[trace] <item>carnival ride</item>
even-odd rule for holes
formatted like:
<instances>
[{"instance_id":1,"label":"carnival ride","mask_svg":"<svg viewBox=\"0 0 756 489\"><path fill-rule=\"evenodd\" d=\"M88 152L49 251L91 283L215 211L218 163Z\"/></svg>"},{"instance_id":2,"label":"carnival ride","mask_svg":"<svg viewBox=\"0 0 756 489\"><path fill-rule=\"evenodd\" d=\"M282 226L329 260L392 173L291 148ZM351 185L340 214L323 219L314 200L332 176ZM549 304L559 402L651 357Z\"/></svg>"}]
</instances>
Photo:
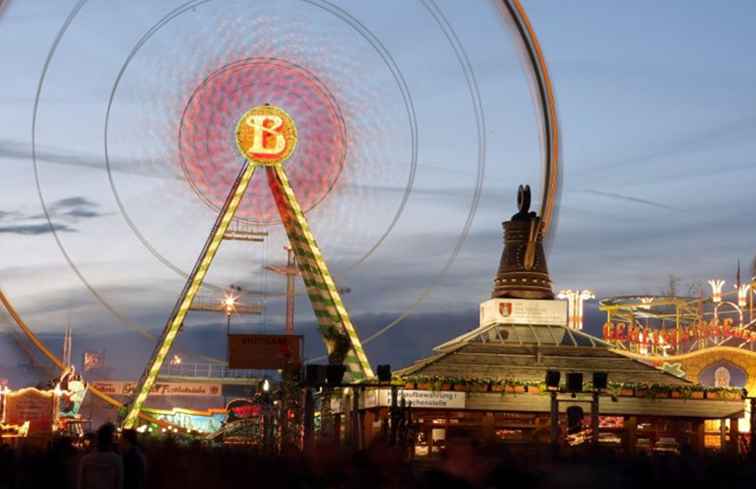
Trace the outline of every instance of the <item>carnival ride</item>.
<instances>
[{"instance_id":1,"label":"carnival ride","mask_svg":"<svg viewBox=\"0 0 756 489\"><path fill-rule=\"evenodd\" d=\"M29 341L58 369L61 376L70 368L49 349L45 345L22 319L11 302L2 290L0 290L0 303ZM106 403L117 408L121 408L125 405L117 400L93 386L88 385L86 390ZM140 418L149 423L153 423L163 427L168 423L143 413L139 413Z\"/></svg>"},{"instance_id":2,"label":"carnival ride","mask_svg":"<svg viewBox=\"0 0 756 489\"><path fill-rule=\"evenodd\" d=\"M671 374L705 386L739 388L750 397L756 395L756 312L754 308L754 293L756 289L756 276L741 284L739 273L732 291L724 292L725 280L710 280L711 295L707 297L700 289L697 297L684 297L673 295L651 296L624 296L601 299L599 309L607 313L607 320L603 327L604 340L614 345L616 349L626 355L655 366ZM705 429L712 447L722 446L721 435L725 423L707 421ZM730 421L730 425L743 434L751 431L751 398L745 402L744 415L740 420Z\"/></svg>"},{"instance_id":3,"label":"carnival ride","mask_svg":"<svg viewBox=\"0 0 756 489\"><path fill-rule=\"evenodd\" d=\"M371 378L373 373L356 330L352 323L311 229L296 191L304 190L292 185L283 163L295 150L300 138L307 144L314 133L297 134L296 121L285 112L287 106L254 105L238 122L235 128L219 125L212 119L200 119L203 108L186 107L185 114L195 118L186 131L194 130L198 124L211 121L213 130L223 138L236 129L236 143L243 156L241 168L229 187L210 180L190 183L219 213L198 259L190 273L185 274L157 253L138 232L125 210L113 184L108 148L108 130L114 94L127 66L138 49L168 21L206 2L190 1L174 10L143 36L130 55L119 73L110 98L105 126L105 147L110 183L122 214L139 239L159 260L186 277L186 281L139 382L135 397L130 404L123 424L126 428L136 426L139 419L160 425L165 422L144 414L142 409L189 311L203 308L201 304L208 303L211 310L223 310L212 302L199 300L208 272L224 239L257 241L258 229L239 231L246 221L238 213L256 170L264 171L276 213L280 218L316 317L320 333L324 340L330 362L345 364L349 381L356 382ZM560 136L554 92L542 51L531 24L519 0L504 0L498 5L515 28L516 40L525 54L526 67L536 88L533 92L538 106L544 170L541 204L542 228L545 236L551 236L557 220L560 173ZM476 193L462 234L441 274L446 272L459 251L470 226L477 204L485 159L485 135L483 114L474 74L461 44L445 16L432 0L421 0L421 4L433 17L453 48L463 70L473 102L478 133L478 174ZM53 236L67 261L82 282L98 301L120 321L146 337L152 336L115 309L94 287L74 264L51 220L51 212L39 184L37 139L39 102L50 64L64 35L87 1L79 0L54 40L39 81L34 109L32 153L40 199ZM405 104L411 108L411 97L393 60L377 38L342 9L326 1L317 1L312 4L346 21L380 53L400 87ZM65 369L65 364L43 344L20 317L7 297L0 290L0 300L17 325L37 349L59 369ZM283 59L242 59L244 66L272 63L283 67L289 76L299 69ZM364 344L387 332L411 313L413 305L393 321L364 340ZM123 407L122 403L89 385L89 392L112 406ZM317 168L323 155L322 150L307 153L310 168ZM326 194L314 196L304 188L309 207L323 199ZM401 207L405 204L412 186L414 165ZM414 147L416 135L414 117L409 109ZM221 204L208 193L227 195ZM206 163L200 158L193 158L189 165ZM426 290L414 305L419 304L427 294ZM337 128L342 116L333 118ZM235 165L234 161L221 161L225 165ZM398 214L389 229L397 222Z\"/></svg>"},{"instance_id":4,"label":"carnival ride","mask_svg":"<svg viewBox=\"0 0 756 489\"><path fill-rule=\"evenodd\" d=\"M756 343L756 315L754 311L754 297L751 292L756 290L756 277L744 284L737 281L732 291L723 292L724 280L711 280L712 294L705 298L702 292L699 297L670 296L625 296L606 298L599 301L599 309L607 314L607 320L603 327L603 338L622 350L652 356L665 356L683 354L712 347L732 347L754 351Z\"/></svg>"},{"instance_id":5,"label":"carnival ride","mask_svg":"<svg viewBox=\"0 0 756 489\"><path fill-rule=\"evenodd\" d=\"M291 246L327 348L330 362L346 365L349 378L354 382L373 377L373 372L332 277L289 182L283 164L295 150L297 143L297 132L295 122L286 112L274 106L265 105L252 108L241 117L236 128L236 140L239 150L246 159L241 171L230 191L201 254L167 323L158 344L136 389L136 396L124 421L124 426L133 427L194 299L201 286L229 226L235 216L256 169L264 168Z\"/></svg>"}]
</instances>

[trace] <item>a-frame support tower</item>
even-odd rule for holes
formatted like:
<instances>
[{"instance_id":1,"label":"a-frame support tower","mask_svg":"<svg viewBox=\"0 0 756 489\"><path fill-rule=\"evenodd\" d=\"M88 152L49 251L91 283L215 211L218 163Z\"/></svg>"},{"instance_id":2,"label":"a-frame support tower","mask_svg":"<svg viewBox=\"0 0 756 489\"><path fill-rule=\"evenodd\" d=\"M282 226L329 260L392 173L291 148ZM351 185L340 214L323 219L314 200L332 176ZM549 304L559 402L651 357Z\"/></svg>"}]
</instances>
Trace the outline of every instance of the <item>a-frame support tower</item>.
<instances>
[{"instance_id":1,"label":"a-frame support tower","mask_svg":"<svg viewBox=\"0 0 756 489\"><path fill-rule=\"evenodd\" d=\"M353 382L373 377L373 373L354 326L351 321L327 266L287 177L283 163L293 151L296 144L296 129L291 118L281 109L269 105L252 108L242 117L237 128L237 144L247 160L232 187L198 259L170 316L136 389L133 401L123 422L123 427L132 428L137 424L139 414L154 384L195 297L198 293L255 172L259 167L263 167L302 277L318 323L331 363L342 363L347 367L346 376Z\"/></svg>"}]
</instances>

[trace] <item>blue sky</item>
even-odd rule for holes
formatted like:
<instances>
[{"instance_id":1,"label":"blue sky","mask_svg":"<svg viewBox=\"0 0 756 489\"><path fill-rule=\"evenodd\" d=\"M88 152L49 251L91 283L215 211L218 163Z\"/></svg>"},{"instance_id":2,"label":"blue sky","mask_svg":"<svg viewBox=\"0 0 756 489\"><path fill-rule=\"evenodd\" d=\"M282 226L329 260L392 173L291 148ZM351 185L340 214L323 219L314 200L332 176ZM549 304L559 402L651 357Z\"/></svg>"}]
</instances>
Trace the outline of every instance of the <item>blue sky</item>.
<instances>
[{"instance_id":1,"label":"blue sky","mask_svg":"<svg viewBox=\"0 0 756 489\"><path fill-rule=\"evenodd\" d=\"M193 194L176 163L175 122L193 85L214 69L245 56L273 55L301 63L325 81L343 109L352 139L343 183L308 217L339 284L352 290L344 298L365 338L411 309L411 317L367 346L372 361L402 364L448 338L473 326L478 302L488 296L501 250L500 222L514 212L514 193L519 183L530 183L538 192L541 178L538 126L525 70L511 32L493 1L437 2L463 48L477 83L485 119L485 177L471 227L458 256L442 276L460 238L475 195L478 148L471 92L452 46L424 3L334 1L378 40L401 73L412 101L417 125L417 166L412 194L393 231L373 255L355 265L379 238L397 212L410 172L410 124L399 86L374 46L347 23L313 3L291 0L270 5L211 1L177 17L148 40L127 67L114 96L109 137L113 184L130 219L157 254L180 270L190 269L213 219L212 210ZM752 1L727 2L714 9L705 2L552 2L537 0L524 2L545 51L556 89L563 137L564 171L560 218L549 262L556 288L591 288L600 296L660 292L671 273L681 277L683 290L690 283L720 276L733 282L737 258L747 270L756 251L752 190L756 185L756 98L753 94L756 70L748 60L756 40L750 20L756 16ZM0 184L0 284L30 323L52 340L68 322L74 326L77 348L105 348L131 376L153 345L128 327L159 331L182 286L182 277L152 254L126 224L105 171L103 140L105 109L120 67L141 35L180 2L87 2L71 24L51 62L40 99L37 126L39 184L62 246L97 298L72 270L44 219L31 158L31 128L35 93L46 55L58 30L76 1L9 1L0 15L0 162L5 172ZM221 287L231 283L277 295L284 283L261 271L264 265L283 261L281 228L273 226L265 245L226 244L208 280ZM186 349L222 351L221 318L198 314L187 322ZM263 317L236 319L236 331L280 331L283 311L280 297L266 297ZM314 332L306 297L297 300L298 320L312 356L324 349ZM192 333L218 327L217 343L192 342ZM5 343L1 364L14 365L19 352ZM122 340L136 359L117 353Z\"/></svg>"}]
</instances>

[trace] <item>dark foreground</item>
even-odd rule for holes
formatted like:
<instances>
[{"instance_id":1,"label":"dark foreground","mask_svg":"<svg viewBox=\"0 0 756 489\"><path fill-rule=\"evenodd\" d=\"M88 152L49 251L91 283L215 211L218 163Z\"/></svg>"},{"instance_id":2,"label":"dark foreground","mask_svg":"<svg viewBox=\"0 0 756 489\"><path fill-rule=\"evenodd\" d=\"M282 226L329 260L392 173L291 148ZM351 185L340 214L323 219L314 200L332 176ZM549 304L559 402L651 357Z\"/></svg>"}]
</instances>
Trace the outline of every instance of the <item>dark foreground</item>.
<instances>
[{"instance_id":1,"label":"dark foreground","mask_svg":"<svg viewBox=\"0 0 756 489\"><path fill-rule=\"evenodd\" d=\"M704 457L682 456L628 458L604 453L576 452L553 459L544 451L534 450L517 454L501 448L486 449L466 447L451 449L443 458L433 461L403 462L401 454L379 445L355 454L322 446L307 456L268 456L249 450L205 447L199 444L181 445L169 440L151 442L144 447L147 463L146 487L169 489L267 487L275 489L292 488L357 488L361 489L382 488L541 488L562 487L623 488L678 487L748 487L756 483L756 464L744 459L713 455ZM59 440L44 449L31 447L12 449L6 445L0 449L0 489L76 488L77 463L83 452Z\"/></svg>"}]
</instances>

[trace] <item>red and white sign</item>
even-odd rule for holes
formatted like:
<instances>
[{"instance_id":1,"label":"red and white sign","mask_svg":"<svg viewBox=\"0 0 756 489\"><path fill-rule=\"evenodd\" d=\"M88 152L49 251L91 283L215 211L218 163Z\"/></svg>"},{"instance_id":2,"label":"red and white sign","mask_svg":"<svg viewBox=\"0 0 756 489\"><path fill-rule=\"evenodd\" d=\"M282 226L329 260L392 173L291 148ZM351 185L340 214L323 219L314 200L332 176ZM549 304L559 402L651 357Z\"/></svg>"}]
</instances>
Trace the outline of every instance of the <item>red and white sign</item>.
<instances>
[{"instance_id":1,"label":"red and white sign","mask_svg":"<svg viewBox=\"0 0 756 489\"><path fill-rule=\"evenodd\" d=\"M567 326L567 302L556 300L505 299L491 299L480 304L480 326L485 326L496 323L505 324L555 325Z\"/></svg>"},{"instance_id":2,"label":"red and white sign","mask_svg":"<svg viewBox=\"0 0 756 489\"><path fill-rule=\"evenodd\" d=\"M222 392L221 384L197 383L156 382L150 392L150 396L200 396L204 397L221 396ZM117 396L131 396L135 394L136 382L126 381L92 381L90 384L106 394Z\"/></svg>"}]
</instances>

